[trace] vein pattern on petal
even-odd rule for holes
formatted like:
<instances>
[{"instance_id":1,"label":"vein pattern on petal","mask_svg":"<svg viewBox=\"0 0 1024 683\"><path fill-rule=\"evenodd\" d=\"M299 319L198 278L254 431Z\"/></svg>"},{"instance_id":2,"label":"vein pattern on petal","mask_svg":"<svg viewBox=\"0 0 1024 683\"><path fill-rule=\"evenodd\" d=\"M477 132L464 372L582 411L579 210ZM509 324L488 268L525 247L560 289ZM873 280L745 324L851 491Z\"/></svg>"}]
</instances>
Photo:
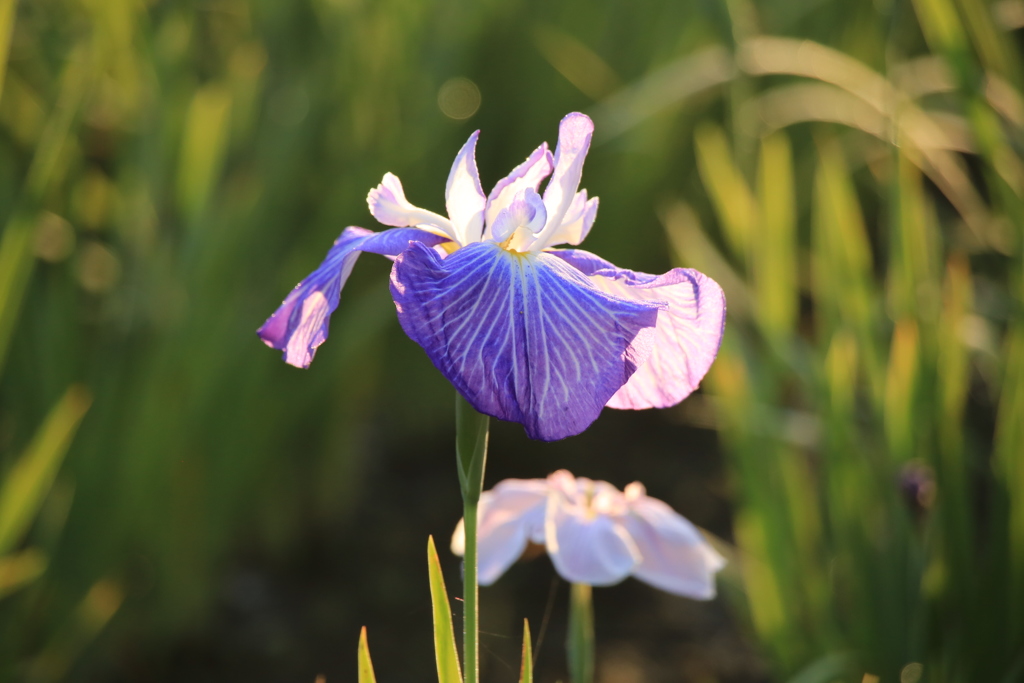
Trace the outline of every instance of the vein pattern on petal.
<instances>
[{"instance_id":1,"label":"vein pattern on petal","mask_svg":"<svg viewBox=\"0 0 1024 683\"><path fill-rule=\"evenodd\" d=\"M659 315L652 353L646 362L608 402L609 407L623 409L663 408L677 404L697 388L716 357L724 331L726 307L724 293L712 279L693 269L677 268L658 276L618 268L603 259L583 250L559 250L547 252L573 265L589 277L596 287L613 295L640 300L665 302L669 305Z\"/></svg>"},{"instance_id":2,"label":"vein pattern on petal","mask_svg":"<svg viewBox=\"0 0 1024 683\"><path fill-rule=\"evenodd\" d=\"M478 411L501 419L520 422L532 439L555 440L580 433L598 416L602 407L643 363L650 352L650 341L662 303L625 299L598 291L580 272L549 254L514 254L488 241L469 245L444 258L431 249L414 244L396 259L390 285L404 331L424 348L433 363Z\"/></svg>"}]
</instances>

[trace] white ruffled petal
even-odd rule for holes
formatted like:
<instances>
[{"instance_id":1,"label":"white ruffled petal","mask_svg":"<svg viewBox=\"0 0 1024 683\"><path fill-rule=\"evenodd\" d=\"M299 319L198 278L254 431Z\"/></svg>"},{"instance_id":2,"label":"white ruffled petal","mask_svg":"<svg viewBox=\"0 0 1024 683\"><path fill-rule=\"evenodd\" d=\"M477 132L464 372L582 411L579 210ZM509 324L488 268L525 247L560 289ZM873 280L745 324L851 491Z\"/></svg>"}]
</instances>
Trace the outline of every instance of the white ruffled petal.
<instances>
[{"instance_id":1,"label":"white ruffled petal","mask_svg":"<svg viewBox=\"0 0 1024 683\"><path fill-rule=\"evenodd\" d=\"M714 550L695 526L661 501L644 495L640 484L632 484L626 491L630 512L621 520L640 553L641 560L632 572L635 577L665 591L678 595L701 600L711 599L716 595L715 573L725 565L725 559Z\"/></svg>"}]
</instances>

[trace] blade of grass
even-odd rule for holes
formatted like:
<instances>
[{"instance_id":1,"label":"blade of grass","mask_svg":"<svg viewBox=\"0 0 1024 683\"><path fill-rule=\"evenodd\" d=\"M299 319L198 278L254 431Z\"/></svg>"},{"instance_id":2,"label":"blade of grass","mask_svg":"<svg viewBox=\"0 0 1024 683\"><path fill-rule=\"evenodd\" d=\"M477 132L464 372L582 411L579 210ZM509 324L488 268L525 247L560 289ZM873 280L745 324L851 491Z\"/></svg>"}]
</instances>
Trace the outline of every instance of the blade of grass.
<instances>
[{"instance_id":1,"label":"blade of grass","mask_svg":"<svg viewBox=\"0 0 1024 683\"><path fill-rule=\"evenodd\" d=\"M360 633L358 649L358 683L376 683L374 671L368 646L366 626L363 626Z\"/></svg>"},{"instance_id":2,"label":"blade of grass","mask_svg":"<svg viewBox=\"0 0 1024 683\"><path fill-rule=\"evenodd\" d=\"M452 616L447 592L434 542L432 536L428 540L428 568L432 605L435 653L439 683L461 683L462 676L452 622Z\"/></svg>"},{"instance_id":3,"label":"blade of grass","mask_svg":"<svg viewBox=\"0 0 1024 683\"><path fill-rule=\"evenodd\" d=\"M524 618L524 626L521 665L521 670L519 679L519 683L533 683L533 673L532 642L528 620Z\"/></svg>"},{"instance_id":4,"label":"blade of grass","mask_svg":"<svg viewBox=\"0 0 1024 683\"><path fill-rule=\"evenodd\" d=\"M5 478L0 493L0 555L7 553L18 543L36 515L51 486L78 427L91 402L91 396L84 387L75 385L68 389L64 396L51 411L24 453Z\"/></svg>"}]
</instances>

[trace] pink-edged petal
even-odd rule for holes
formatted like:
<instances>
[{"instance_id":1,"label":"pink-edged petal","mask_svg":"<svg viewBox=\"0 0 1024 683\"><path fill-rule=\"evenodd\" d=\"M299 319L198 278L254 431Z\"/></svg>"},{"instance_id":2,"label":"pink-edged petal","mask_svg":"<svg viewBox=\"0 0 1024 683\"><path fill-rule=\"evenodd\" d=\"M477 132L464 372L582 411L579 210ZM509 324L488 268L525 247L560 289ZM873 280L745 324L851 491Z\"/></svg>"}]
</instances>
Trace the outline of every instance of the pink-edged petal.
<instances>
[{"instance_id":1,"label":"pink-edged petal","mask_svg":"<svg viewBox=\"0 0 1024 683\"><path fill-rule=\"evenodd\" d=\"M570 503L554 491L548 501L546 520L547 531L546 536L548 553L558 573L568 581L598 586L612 585L625 579L634 569L640 560L639 551L625 530L609 516L600 514L591 514L584 505Z\"/></svg>"},{"instance_id":2,"label":"pink-edged petal","mask_svg":"<svg viewBox=\"0 0 1024 683\"><path fill-rule=\"evenodd\" d=\"M475 159L475 148L480 131L475 131L459 151L451 169L446 186L446 207L457 241L464 245L480 240L482 234L484 221L483 217L487 199L483 192Z\"/></svg>"},{"instance_id":3,"label":"pink-edged petal","mask_svg":"<svg viewBox=\"0 0 1024 683\"><path fill-rule=\"evenodd\" d=\"M530 188L536 191L541 183L551 172L554 166L553 157L546 142L540 145L526 160L514 168L512 172L496 184L488 197L485 212L485 220L488 227L493 225L500 211L508 206L516 195L526 188Z\"/></svg>"},{"instance_id":4,"label":"pink-edged petal","mask_svg":"<svg viewBox=\"0 0 1024 683\"><path fill-rule=\"evenodd\" d=\"M575 197L581 179L583 163L589 148L594 128L591 119L582 113L571 113L561 120L559 130L559 138L554 157L555 168L543 196L547 211L548 222L537 241L537 249L542 249L550 245L549 239L559 228Z\"/></svg>"},{"instance_id":5,"label":"pink-edged petal","mask_svg":"<svg viewBox=\"0 0 1024 683\"><path fill-rule=\"evenodd\" d=\"M404 331L424 348L433 363L478 412L523 424L530 437L550 441L580 433L596 419L602 407L646 359L661 304L617 297L600 292L576 269L548 254L512 254L489 241L463 247L444 259L432 249L413 245L395 260L390 287Z\"/></svg>"},{"instance_id":6,"label":"pink-edged petal","mask_svg":"<svg viewBox=\"0 0 1024 683\"><path fill-rule=\"evenodd\" d=\"M621 521L635 544L641 558L640 562L632 571L633 576L662 590L678 595L701 600L711 599L716 595L715 575L725 564L724 558L714 550L695 526L663 502L643 495L643 487L636 482L625 489L630 511Z\"/></svg>"},{"instance_id":7,"label":"pink-edged petal","mask_svg":"<svg viewBox=\"0 0 1024 683\"><path fill-rule=\"evenodd\" d=\"M547 488L545 480L524 480L510 479L502 482L493 489L482 494L478 509L478 578L481 585L492 585L520 557L530 541L543 543L544 514L547 497ZM460 520L453 536L451 546L453 553L460 556L464 554L464 521Z\"/></svg>"},{"instance_id":8,"label":"pink-edged petal","mask_svg":"<svg viewBox=\"0 0 1024 683\"><path fill-rule=\"evenodd\" d=\"M417 226L446 236L450 239L456 239L449 220L437 214L413 205L406 199L400 179L392 173L386 173L379 185L368 193L367 203L372 216L382 224L397 227L410 227Z\"/></svg>"},{"instance_id":9,"label":"pink-edged petal","mask_svg":"<svg viewBox=\"0 0 1024 683\"><path fill-rule=\"evenodd\" d=\"M346 228L332 246L323 262L294 288L279 307L256 333L268 346L282 351L284 360L293 366L305 368L309 366L317 347L327 339L330 314L337 308L341 290L361 252L369 252L394 256L405 250L411 241L421 242L429 247L447 240L443 237L421 230L409 228L389 230L377 233L355 226Z\"/></svg>"},{"instance_id":10,"label":"pink-edged petal","mask_svg":"<svg viewBox=\"0 0 1024 683\"><path fill-rule=\"evenodd\" d=\"M546 242L547 246L552 246L564 244L578 245L586 238L595 221L599 202L597 196L588 200L586 190L581 190L575 197L560 226Z\"/></svg>"},{"instance_id":11,"label":"pink-edged petal","mask_svg":"<svg viewBox=\"0 0 1024 683\"><path fill-rule=\"evenodd\" d=\"M550 253L572 264L585 273L598 288L611 294L647 301L667 302L668 307L659 314L654 350L648 360L608 402L609 407L623 409L663 408L677 404L696 389L714 361L721 343L726 317L726 304L723 291L712 279L693 269L676 268L660 276L620 269L592 254L581 250L557 250Z\"/></svg>"}]
</instances>

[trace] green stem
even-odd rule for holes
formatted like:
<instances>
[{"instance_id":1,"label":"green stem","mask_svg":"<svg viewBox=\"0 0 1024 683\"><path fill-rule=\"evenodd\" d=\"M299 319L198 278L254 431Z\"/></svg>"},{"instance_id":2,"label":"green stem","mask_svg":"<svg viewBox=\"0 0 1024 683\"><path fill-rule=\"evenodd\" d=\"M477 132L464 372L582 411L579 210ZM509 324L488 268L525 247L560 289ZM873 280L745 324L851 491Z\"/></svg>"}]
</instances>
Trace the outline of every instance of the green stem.
<instances>
[{"instance_id":1,"label":"green stem","mask_svg":"<svg viewBox=\"0 0 1024 683\"><path fill-rule=\"evenodd\" d=\"M456 440L457 462L464 507L465 550L464 555L464 631L463 666L465 683L477 683L479 676L477 546L477 510L483 483L487 452L489 417L476 412L461 396L456 394Z\"/></svg>"},{"instance_id":2,"label":"green stem","mask_svg":"<svg viewBox=\"0 0 1024 683\"><path fill-rule=\"evenodd\" d=\"M589 584L573 583L570 590L570 605L568 634L566 642L570 680L574 683L593 683L595 654L594 614L592 598L592 588Z\"/></svg>"}]
</instances>

